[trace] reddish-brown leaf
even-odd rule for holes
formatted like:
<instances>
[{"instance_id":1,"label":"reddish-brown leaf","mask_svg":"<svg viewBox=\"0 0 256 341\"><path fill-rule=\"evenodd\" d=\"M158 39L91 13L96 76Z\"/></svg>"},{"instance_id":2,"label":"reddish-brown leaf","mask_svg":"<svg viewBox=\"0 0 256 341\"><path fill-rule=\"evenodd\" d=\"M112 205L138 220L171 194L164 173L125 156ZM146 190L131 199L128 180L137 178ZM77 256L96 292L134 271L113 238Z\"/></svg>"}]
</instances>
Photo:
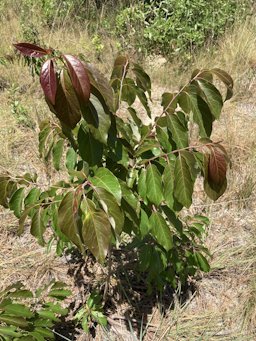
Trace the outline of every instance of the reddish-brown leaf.
<instances>
[{"instance_id":1,"label":"reddish-brown leaf","mask_svg":"<svg viewBox=\"0 0 256 341\"><path fill-rule=\"evenodd\" d=\"M227 162L226 157L222 149L223 148L217 148L219 147L213 145L210 149L211 151L209 158L208 169L208 177L209 181L217 185L223 184L226 178L227 166Z\"/></svg>"},{"instance_id":2,"label":"reddish-brown leaf","mask_svg":"<svg viewBox=\"0 0 256 341\"><path fill-rule=\"evenodd\" d=\"M63 57L66 63L71 80L73 86L80 102L81 103L87 103L89 99L91 90L90 87L90 82L89 77L85 68L83 64L80 60L75 57L71 55L64 55Z\"/></svg>"},{"instance_id":3,"label":"reddish-brown leaf","mask_svg":"<svg viewBox=\"0 0 256 341\"><path fill-rule=\"evenodd\" d=\"M40 78L40 82L45 95L45 96L52 105L55 105L56 94L57 90L57 80L56 73L54 68L54 64L52 59L48 59L43 65L41 69Z\"/></svg>"},{"instance_id":4,"label":"reddish-brown leaf","mask_svg":"<svg viewBox=\"0 0 256 341\"><path fill-rule=\"evenodd\" d=\"M13 44L15 48L19 50L24 56L34 57L35 58L39 58L51 53L52 51L48 49L47 50L40 47L34 44L26 43L16 43L18 44Z\"/></svg>"}]
</instances>

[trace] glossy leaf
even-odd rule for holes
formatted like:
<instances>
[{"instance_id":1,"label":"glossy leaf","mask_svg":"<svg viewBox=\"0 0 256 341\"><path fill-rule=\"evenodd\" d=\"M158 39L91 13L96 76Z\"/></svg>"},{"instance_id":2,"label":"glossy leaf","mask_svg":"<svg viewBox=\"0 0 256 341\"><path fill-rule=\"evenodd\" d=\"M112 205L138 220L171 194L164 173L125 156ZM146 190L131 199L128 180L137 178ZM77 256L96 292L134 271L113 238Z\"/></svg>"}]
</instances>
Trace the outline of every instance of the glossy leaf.
<instances>
[{"instance_id":1,"label":"glossy leaf","mask_svg":"<svg viewBox=\"0 0 256 341\"><path fill-rule=\"evenodd\" d=\"M89 132L84 130L86 129L84 128L82 124L79 129L77 139L79 151L80 155L84 161L88 162L89 166L93 166L98 164L101 162L103 154L103 144L94 138L92 134Z\"/></svg>"},{"instance_id":2,"label":"glossy leaf","mask_svg":"<svg viewBox=\"0 0 256 341\"><path fill-rule=\"evenodd\" d=\"M121 206L125 213L127 217L137 225L139 225L140 204L139 197L135 196L134 192L130 189L124 181L120 180L119 181L121 187L122 195L122 197Z\"/></svg>"},{"instance_id":3,"label":"glossy leaf","mask_svg":"<svg viewBox=\"0 0 256 341\"><path fill-rule=\"evenodd\" d=\"M164 111L170 114L173 114L177 106L177 101L178 99L177 94L173 93L163 93L162 97L162 101L161 104L163 107Z\"/></svg>"},{"instance_id":4,"label":"glossy leaf","mask_svg":"<svg viewBox=\"0 0 256 341\"><path fill-rule=\"evenodd\" d=\"M85 244L89 249L97 260L101 263L103 263L106 257L109 247L112 233L111 232L111 227L110 223L106 214L103 210L98 210L92 201L88 199L83 201L82 208L84 216L83 222L82 233L83 240Z\"/></svg>"},{"instance_id":5,"label":"glossy leaf","mask_svg":"<svg viewBox=\"0 0 256 341\"><path fill-rule=\"evenodd\" d=\"M8 207L8 200L16 190L17 188L17 186L13 181L12 182L8 176L0 176L0 204L6 208Z\"/></svg>"},{"instance_id":6,"label":"glossy leaf","mask_svg":"<svg viewBox=\"0 0 256 341\"><path fill-rule=\"evenodd\" d=\"M115 80L121 80L126 74L129 67L129 61L127 57L125 56L118 56L115 60L113 69L111 77L112 84L114 84Z\"/></svg>"},{"instance_id":7,"label":"glossy leaf","mask_svg":"<svg viewBox=\"0 0 256 341\"><path fill-rule=\"evenodd\" d=\"M121 188L117 178L114 175L109 169L101 167L102 168L98 168L93 176L89 178L93 185L99 187L106 189L107 191L113 195L119 204L121 203L121 199L122 195Z\"/></svg>"},{"instance_id":8,"label":"glossy leaf","mask_svg":"<svg viewBox=\"0 0 256 341\"><path fill-rule=\"evenodd\" d=\"M77 192L71 191L66 194L61 202L58 212L58 223L62 233L66 236L81 250L82 250L79 228L78 211L80 196L75 193Z\"/></svg>"},{"instance_id":9,"label":"glossy leaf","mask_svg":"<svg viewBox=\"0 0 256 341\"><path fill-rule=\"evenodd\" d=\"M105 109L99 100L96 96L92 95L90 100L86 107L84 108L83 112L83 116L87 123L90 131L92 135L93 135L95 139L102 143L107 144L108 134L108 133L111 123L110 115L109 114Z\"/></svg>"},{"instance_id":10,"label":"glossy leaf","mask_svg":"<svg viewBox=\"0 0 256 341\"><path fill-rule=\"evenodd\" d=\"M138 87L137 86L136 93L141 103L145 109L148 116L151 118L151 110L148 104L148 100L144 92Z\"/></svg>"},{"instance_id":11,"label":"glossy leaf","mask_svg":"<svg viewBox=\"0 0 256 341\"><path fill-rule=\"evenodd\" d=\"M217 119L221 116L220 115L223 105L222 97L220 93L216 87L214 85L207 81L203 80L198 80L195 82L201 91L201 94L200 94L206 103L207 103L210 110L213 116Z\"/></svg>"},{"instance_id":12,"label":"glossy leaf","mask_svg":"<svg viewBox=\"0 0 256 341\"><path fill-rule=\"evenodd\" d=\"M41 86L44 92L44 94L47 100L53 105L55 105L55 102L57 90L57 77L56 72L54 67L54 63L52 59L48 59L42 66L40 74L40 80Z\"/></svg>"},{"instance_id":13,"label":"glossy leaf","mask_svg":"<svg viewBox=\"0 0 256 341\"><path fill-rule=\"evenodd\" d=\"M210 149L211 151L209 156L208 171L208 180L217 185L218 185L222 184L225 180L226 179L227 165L226 158L223 152L216 145L215 147L211 146Z\"/></svg>"},{"instance_id":14,"label":"glossy leaf","mask_svg":"<svg viewBox=\"0 0 256 341\"><path fill-rule=\"evenodd\" d=\"M8 314L16 316L21 316L26 318L30 318L33 317L33 312L30 311L29 308L22 304L15 303L11 303L11 304L5 306L4 309L3 309L6 314Z\"/></svg>"},{"instance_id":15,"label":"glossy leaf","mask_svg":"<svg viewBox=\"0 0 256 341\"><path fill-rule=\"evenodd\" d=\"M159 244L167 251L169 251L173 246L172 234L169 227L166 222L162 215L158 212L153 212L150 217L149 221L151 228L151 233L156 239Z\"/></svg>"},{"instance_id":16,"label":"glossy leaf","mask_svg":"<svg viewBox=\"0 0 256 341\"><path fill-rule=\"evenodd\" d=\"M57 141L56 144L54 144L52 152L53 159L53 163L54 167L57 171L60 170L60 164L63 153L64 145L64 141L65 140L61 139Z\"/></svg>"},{"instance_id":17,"label":"glossy leaf","mask_svg":"<svg viewBox=\"0 0 256 341\"><path fill-rule=\"evenodd\" d=\"M8 325L16 326L19 327L24 328L28 326L28 323L25 318L21 317L13 316L6 314L0 314L0 322L3 322L7 324Z\"/></svg>"},{"instance_id":18,"label":"glossy leaf","mask_svg":"<svg viewBox=\"0 0 256 341\"><path fill-rule=\"evenodd\" d=\"M64 55L63 58L67 66L71 81L76 93L79 100L81 104L86 103L87 103L90 97L90 80L84 65L83 64L79 59L71 55Z\"/></svg>"},{"instance_id":19,"label":"glossy leaf","mask_svg":"<svg viewBox=\"0 0 256 341\"><path fill-rule=\"evenodd\" d=\"M14 211L15 216L20 219L22 208L24 196L24 188L20 188L15 192L14 192L9 202L9 208Z\"/></svg>"},{"instance_id":20,"label":"glossy leaf","mask_svg":"<svg viewBox=\"0 0 256 341\"><path fill-rule=\"evenodd\" d=\"M199 133L201 137L209 137L211 133L212 129L212 123L214 119L210 110L206 103L198 94L197 88L193 85L188 86L179 96L179 103L183 110L189 114L192 110L194 122L198 124L199 128Z\"/></svg>"},{"instance_id":21,"label":"glossy leaf","mask_svg":"<svg viewBox=\"0 0 256 341\"><path fill-rule=\"evenodd\" d=\"M173 194L174 192L174 168L175 162L169 162L169 164L167 164L165 168L162 176L163 186L164 197L165 201L169 208L173 208L174 200Z\"/></svg>"},{"instance_id":22,"label":"glossy leaf","mask_svg":"<svg viewBox=\"0 0 256 341\"><path fill-rule=\"evenodd\" d=\"M34 237L36 237L39 244L39 245L43 246L45 245L45 241L44 240L43 235L46 229L45 223L44 220L45 213L46 213L42 207L39 207L39 208L33 216L31 223L31 227L30 232Z\"/></svg>"},{"instance_id":23,"label":"glossy leaf","mask_svg":"<svg viewBox=\"0 0 256 341\"><path fill-rule=\"evenodd\" d=\"M210 267L208 262L206 258L201 254L203 253L197 252L196 251L195 255L200 269L205 272L209 272L210 271Z\"/></svg>"},{"instance_id":24,"label":"glossy leaf","mask_svg":"<svg viewBox=\"0 0 256 341\"><path fill-rule=\"evenodd\" d=\"M169 152L172 150L172 146L170 142L169 133L167 127L167 117L162 117L158 119L156 129L156 137L157 139L161 145L162 149L167 152Z\"/></svg>"},{"instance_id":25,"label":"glossy leaf","mask_svg":"<svg viewBox=\"0 0 256 341\"><path fill-rule=\"evenodd\" d=\"M136 98L136 86L133 80L129 78L125 78L122 84L122 89L120 89L121 93L122 97L121 95L122 100L128 103L128 105L132 105L134 102Z\"/></svg>"},{"instance_id":26,"label":"glossy leaf","mask_svg":"<svg viewBox=\"0 0 256 341\"><path fill-rule=\"evenodd\" d=\"M140 172L140 173L138 181L138 192L141 198L145 201L147 200L147 191L146 176L147 172L146 169L142 168Z\"/></svg>"},{"instance_id":27,"label":"glossy leaf","mask_svg":"<svg viewBox=\"0 0 256 341\"><path fill-rule=\"evenodd\" d=\"M73 148L69 148L67 151L66 158L66 168L69 170L73 170L75 167L77 160L77 154Z\"/></svg>"},{"instance_id":28,"label":"glossy leaf","mask_svg":"<svg viewBox=\"0 0 256 341\"><path fill-rule=\"evenodd\" d=\"M39 151L40 157L44 157L43 156L45 153L46 146L46 142L48 138L49 134L52 134L50 126L47 123L47 125L43 127L44 128L40 130L39 135Z\"/></svg>"},{"instance_id":29,"label":"glossy leaf","mask_svg":"<svg viewBox=\"0 0 256 341\"><path fill-rule=\"evenodd\" d=\"M79 102L76 94L67 71L63 69L60 74L60 79L57 83L57 90L55 100L55 105L53 105L46 99L48 105L50 109L59 119L63 123L69 128L73 129L80 120L81 118L81 110Z\"/></svg>"},{"instance_id":30,"label":"glossy leaf","mask_svg":"<svg viewBox=\"0 0 256 341\"><path fill-rule=\"evenodd\" d=\"M150 98L151 96L151 80L149 76L143 69L141 66L135 63L133 65L133 71L136 77L136 82L139 88L143 89L143 90L148 92Z\"/></svg>"},{"instance_id":31,"label":"glossy leaf","mask_svg":"<svg viewBox=\"0 0 256 341\"><path fill-rule=\"evenodd\" d=\"M179 202L185 207L189 208L192 202L192 198L195 176L195 160L193 156L190 152L186 151L182 151L177 158L175 163L174 174L175 177L174 182L174 195Z\"/></svg>"},{"instance_id":32,"label":"glossy leaf","mask_svg":"<svg viewBox=\"0 0 256 341\"><path fill-rule=\"evenodd\" d=\"M169 114L167 117L167 122L168 128L170 131L172 135L172 137L177 146L178 149L180 149L188 147L188 129L184 126L181 123L178 117L174 114Z\"/></svg>"},{"instance_id":33,"label":"glossy leaf","mask_svg":"<svg viewBox=\"0 0 256 341\"><path fill-rule=\"evenodd\" d=\"M146 170L147 174L146 175L147 195L147 199L148 197L149 201L158 206L163 200L163 193L162 189L161 176L157 168L154 164L149 164Z\"/></svg>"},{"instance_id":34,"label":"glossy leaf","mask_svg":"<svg viewBox=\"0 0 256 341\"><path fill-rule=\"evenodd\" d=\"M40 189L35 187L36 188L32 188L27 195L24 201L24 203L26 207L31 205L37 202L39 198L41 191L40 193Z\"/></svg>"},{"instance_id":35,"label":"glossy leaf","mask_svg":"<svg viewBox=\"0 0 256 341\"><path fill-rule=\"evenodd\" d=\"M111 224L111 225L115 231L119 234L121 234L123 228L124 222L124 215L115 198L113 195L103 188L97 187L95 187L94 190L97 199L100 203L103 209L107 215Z\"/></svg>"},{"instance_id":36,"label":"glossy leaf","mask_svg":"<svg viewBox=\"0 0 256 341\"><path fill-rule=\"evenodd\" d=\"M226 157L225 152L220 145L213 145L209 146L210 154L204 154L204 189L206 193L212 200L216 200L225 192L227 185L226 173L227 169L227 161Z\"/></svg>"},{"instance_id":37,"label":"glossy leaf","mask_svg":"<svg viewBox=\"0 0 256 341\"><path fill-rule=\"evenodd\" d=\"M110 111L114 111L114 95L113 90L110 85L109 82L105 76L91 64L86 63L88 64L84 64L85 67L89 76L91 85L91 90L93 94L97 97L102 96L103 99Z\"/></svg>"},{"instance_id":38,"label":"glossy leaf","mask_svg":"<svg viewBox=\"0 0 256 341\"><path fill-rule=\"evenodd\" d=\"M22 55L35 58L39 58L44 56L52 52L51 50L42 48L34 44L28 43L16 43L18 44L13 44L15 48L21 52L22 54Z\"/></svg>"},{"instance_id":39,"label":"glossy leaf","mask_svg":"<svg viewBox=\"0 0 256 341\"><path fill-rule=\"evenodd\" d=\"M16 337L21 337L23 334L20 332L16 331L16 328L14 327L9 326L5 327L4 326L0 326L0 335L3 336L9 336L14 337L18 338ZM9 340L11 339L7 339L5 340Z\"/></svg>"},{"instance_id":40,"label":"glossy leaf","mask_svg":"<svg viewBox=\"0 0 256 341\"><path fill-rule=\"evenodd\" d=\"M233 95L233 80L231 76L226 72L225 71L218 68L215 68L210 71L214 74L226 85L227 89L226 100L230 99Z\"/></svg>"}]
</instances>

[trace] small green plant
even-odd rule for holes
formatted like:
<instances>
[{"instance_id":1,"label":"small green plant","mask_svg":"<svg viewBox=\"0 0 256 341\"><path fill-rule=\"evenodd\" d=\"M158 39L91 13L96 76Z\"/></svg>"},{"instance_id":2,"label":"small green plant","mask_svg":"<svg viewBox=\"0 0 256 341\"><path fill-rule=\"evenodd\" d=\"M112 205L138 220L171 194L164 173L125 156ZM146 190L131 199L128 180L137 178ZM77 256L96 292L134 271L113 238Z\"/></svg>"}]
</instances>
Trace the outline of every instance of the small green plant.
<instances>
[{"instance_id":1,"label":"small green plant","mask_svg":"<svg viewBox=\"0 0 256 341\"><path fill-rule=\"evenodd\" d=\"M19 43L14 46L24 55L46 59L40 72L40 81L48 106L57 119L40 123L39 150L41 157L52 163L56 170L66 169L69 177L43 190L36 184L36 178L28 175L15 177L10 174L2 174L0 180L0 204L11 209L19 220L19 234L23 233L26 221L30 219L31 233L42 246L49 244L45 231L51 229L53 238L59 243L73 242L83 255L92 254L98 262L104 265L107 257L111 262L111 250L121 244L134 250L137 267L133 269L144 276L146 280L149 294L155 288L162 291L166 284L176 287L186 283L188 277L194 275L197 270L209 271L208 257L209 253L203 242L208 219L200 214L190 215L183 209L191 206L196 178L203 180L204 192L215 201L224 193L227 185L226 175L228 164L228 159L225 149L219 141L215 142L210 139L213 122L219 119L224 102L232 97L233 80L225 71L216 68L195 70L186 84L175 92L165 92L161 98L162 112L154 119L151 114L151 79L141 66L132 62L125 56L118 56L109 81L91 64L83 62L75 56L54 52L29 43ZM223 84L219 91L215 84L215 78Z\"/></svg>"},{"instance_id":2,"label":"small green plant","mask_svg":"<svg viewBox=\"0 0 256 341\"><path fill-rule=\"evenodd\" d=\"M83 329L87 334L91 328L93 328L95 323L97 323L103 327L107 327L107 317L102 313L103 309L101 301L102 301L102 298L98 293L94 292L92 292L87 301L85 306L79 309L79 310L74 317L74 319L81 323Z\"/></svg>"},{"instance_id":3,"label":"small green plant","mask_svg":"<svg viewBox=\"0 0 256 341\"><path fill-rule=\"evenodd\" d=\"M11 109L11 113L15 118L19 126L20 125L21 126L33 128L34 124L27 110L21 103L19 99L18 93L20 89L19 88L18 86L14 85L12 85L9 90L9 98Z\"/></svg>"},{"instance_id":4,"label":"small green plant","mask_svg":"<svg viewBox=\"0 0 256 341\"><path fill-rule=\"evenodd\" d=\"M33 340L37 341L50 340L55 340L54 331L54 325L60 321L60 317L65 317L68 313L68 309L61 307L63 306L59 303L71 294L71 292L65 288L65 284L61 282L56 282L46 286L46 287L37 289L35 295L30 291L24 288L25 287L19 282L10 286L0 293L0 340L6 341L11 340Z\"/></svg>"}]
</instances>

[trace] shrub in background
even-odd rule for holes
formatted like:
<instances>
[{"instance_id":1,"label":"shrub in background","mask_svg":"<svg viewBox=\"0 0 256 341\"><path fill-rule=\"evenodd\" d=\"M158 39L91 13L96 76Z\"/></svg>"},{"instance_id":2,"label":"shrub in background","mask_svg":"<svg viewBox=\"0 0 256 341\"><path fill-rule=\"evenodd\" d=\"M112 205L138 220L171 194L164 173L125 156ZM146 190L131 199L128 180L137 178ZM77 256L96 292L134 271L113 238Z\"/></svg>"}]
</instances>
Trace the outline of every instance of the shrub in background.
<instances>
[{"instance_id":1,"label":"shrub in background","mask_svg":"<svg viewBox=\"0 0 256 341\"><path fill-rule=\"evenodd\" d=\"M161 1L155 0L150 0L142 2L138 2L134 5L123 9L116 17L116 31L117 35L122 37L125 44L129 44L135 40L136 48L140 47L144 52L149 53L153 52L163 54L170 58L182 54L186 54L188 58L194 50L201 47L207 42L211 42L224 33L225 29L231 25L237 20L243 19L250 11L252 5L252 1L248 0L239 1L235 0L228 0L224 1L218 0L214 1L196 0L165 0Z\"/></svg>"}]
</instances>

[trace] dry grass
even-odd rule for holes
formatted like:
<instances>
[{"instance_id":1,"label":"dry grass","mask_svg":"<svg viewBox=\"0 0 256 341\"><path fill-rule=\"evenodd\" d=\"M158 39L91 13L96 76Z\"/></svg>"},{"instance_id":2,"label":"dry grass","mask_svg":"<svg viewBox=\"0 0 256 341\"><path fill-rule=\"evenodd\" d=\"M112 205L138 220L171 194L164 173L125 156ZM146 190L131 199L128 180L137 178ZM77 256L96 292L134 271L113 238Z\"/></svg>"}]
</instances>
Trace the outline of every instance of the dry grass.
<instances>
[{"instance_id":1,"label":"dry grass","mask_svg":"<svg viewBox=\"0 0 256 341\"><path fill-rule=\"evenodd\" d=\"M234 78L236 86L235 91L235 99L226 105L222 118L214 127L216 139L223 139L231 157L232 167L229 172L228 191L215 204L201 197L196 198L193 212L203 212L209 215L212 221L206 241L213 256L211 263L212 271L206 275L199 276L196 282L197 292L184 304L176 300L173 308L162 314L161 299L148 316L148 324L142 324L142 331L146 332L145 340L255 340L256 320L256 206L256 184L255 177L256 155L256 98L254 94L256 87L256 21L244 24L227 33L214 51L203 51L191 67L220 67L228 71ZM15 174L27 171L40 173L43 183L45 179L45 167L38 157L37 146L37 130L19 127L15 118L10 113L10 89L13 84L19 86L18 99L28 112L37 126L38 117L48 115L38 87L38 81L34 82L26 68L22 67L19 61L15 60L12 64L0 65L0 79L6 81L8 85L0 93L0 142L1 146L0 159L0 169L6 169ZM73 284L71 278L67 276L68 266L64 259L55 257L54 253L46 254L44 249L40 248L28 232L19 239L15 234L17 221L8 211L0 209L0 270L1 274L0 289L17 280L21 280L32 289L55 278ZM92 61L98 59L86 30L80 27L67 28L63 27L51 32L40 27L40 38L45 42L66 52L83 53ZM154 99L164 91L177 86L185 80L191 72L181 72L178 61L175 65L163 64L159 59L156 64L148 64L154 81L155 90ZM125 326L123 312L128 307L119 307L118 314L110 316L111 331L107 335L100 330L98 340L134 340L135 328L140 329L140 323L134 324L132 320L130 326ZM14 16L10 21L0 22L1 36L1 48L0 57L13 56L12 42L16 42L20 37L19 19ZM103 63L98 62L101 69L109 70L114 58L114 42L109 41L106 45L101 57ZM113 280L113 287L117 283Z\"/></svg>"}]
</instances>

